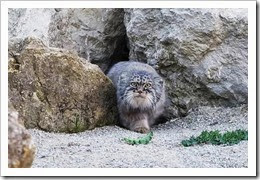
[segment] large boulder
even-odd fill
[[[27,168],[31,167],[33,161],[35,156],[35,147],[31,139],[31,135],[29,133],[21,123],[19,120],[18,116],[18,112],[14,110],[10,104],[9,103],[8,116],[8,167],[11,168]]]
[[[48,46],[62,48],[69,50],[74,50],[78,52],[79,56],[84,58],[100,66],[103,71],[106,71],[113,61],[121,60],[128,57],[128,54],[125,41],[126,39],[125,27],[123,22],[124,18],[124,9],[105,9],[97,8],[93,9],[89,8],[78,8],[74,9],[70,8],[60,9],[38,9],[29,8],[25,9],[9,9],[9,38],[17,37],[18,38],[24,38],[28,36],[35,36],[41,38]]]
[[[117,123],[117,114],[115,90],[110,79],[106,77],[97,65],[94,65],[79,57],[71,51],[53,48],[48,48],[41,40],[30,37],[23,40],[9,41],[9,67],[8,71],[9,91],[9,99],[19,113],[22,120],[26,128],[38,128],[46,131],[59,132],[77,132],[95,128],[95,127]]]
[[[192,107],[200,105],[217,105],[232,106],[240,104],[247,103],[248,94],[247,81],[248,74],[247,70],[248,52],[247,46],[248,40],[248,24],[247,9],[170,9],[125,9],[125,22],[130,51],[129,59],[145,62],[155,67],[166,80],[169,99],[168,102],[168,112],[170,112],[170,116],[181,116],[186,115]]]

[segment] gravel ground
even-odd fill
[[[43,167],[50,168],[60,167],[63,168],[91,168],[89,167],[98,168],[153,168],[157,167],[168,168],[173,168],[177,167],[182,168],[244,168],[248,167],[248,141],[243,141],[238,144],[231,146],[222,145],[218,146],[210,145],[200,145],[189,147],[184,147],[179,143],[184,139],[188,139],[191,135],[197,136],[204,130],[219,130],[222,132],[229,130],[244,129],[248,129],[247,118],[247,106],[232,108],[223,108],[201,107],[192,111],[188,116],[181,118],[175,119],[164,124],[157,125],[152,128],[154,136],[151,142],[147,145],[129,145],[120,140],[125,137],[137,138],[143,135],[115,126],[108,126],[92,130],[74,134],[53,133],[49,133],[34,129],[29,130],[37,147],[36,157],[32,167],[37,168]]]

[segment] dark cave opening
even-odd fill
[[[105,70],[105,74],[107,74],[111,67],[115,64],[122,61],[127,61],[129,60],[129,56],[128,39],[126,33],[125,34],[122,38],[117,45],[117,46],[114,51],[114,52],[110,58],[110,63],[106,71]]]

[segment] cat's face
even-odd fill
[[[155,90],[155,86],[154,81],[150,75],[146,73],[134,73],[130,79],[128,85],[125,92],[125,99],[129,105],[133,108],[139,108],[143,109],[150,108],[155,104],[155,97],[156,95]]]

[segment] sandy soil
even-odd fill
[[[32,167],[36,168],[43,167],[50,168],[57,167],[61,167],[65,168],[70,167],[76,168],[83,167],[88,168],[92,167],[99,168],[106,168],[110,167],[117,168],[153,168],[157,167],[170,168],[245,168],[248,166],[248,141],[243,141],[233,146],[221,145],[217,146],[211,145],[200,145],[189,147],[182,147],[181,141],[188,138],[193,135],[198,135],[205,130],[219,130],[222,132],[229,130],[244,129],[248,129],[247,107],[243,106],[234,108],[225,108],[221,107],[216,108],[204,106],[194,110],[187,116],[169,121],[167,123],[154,126],[152,129],[154,136],[150,144],[144,145],[128,145],[121,139],[127,137],[136,138],[144,135],[115,126],[108,126],[88,131],[73,134],[53,133],[49,133],[34,129],[29,130],[37,147],[36,157]]]

